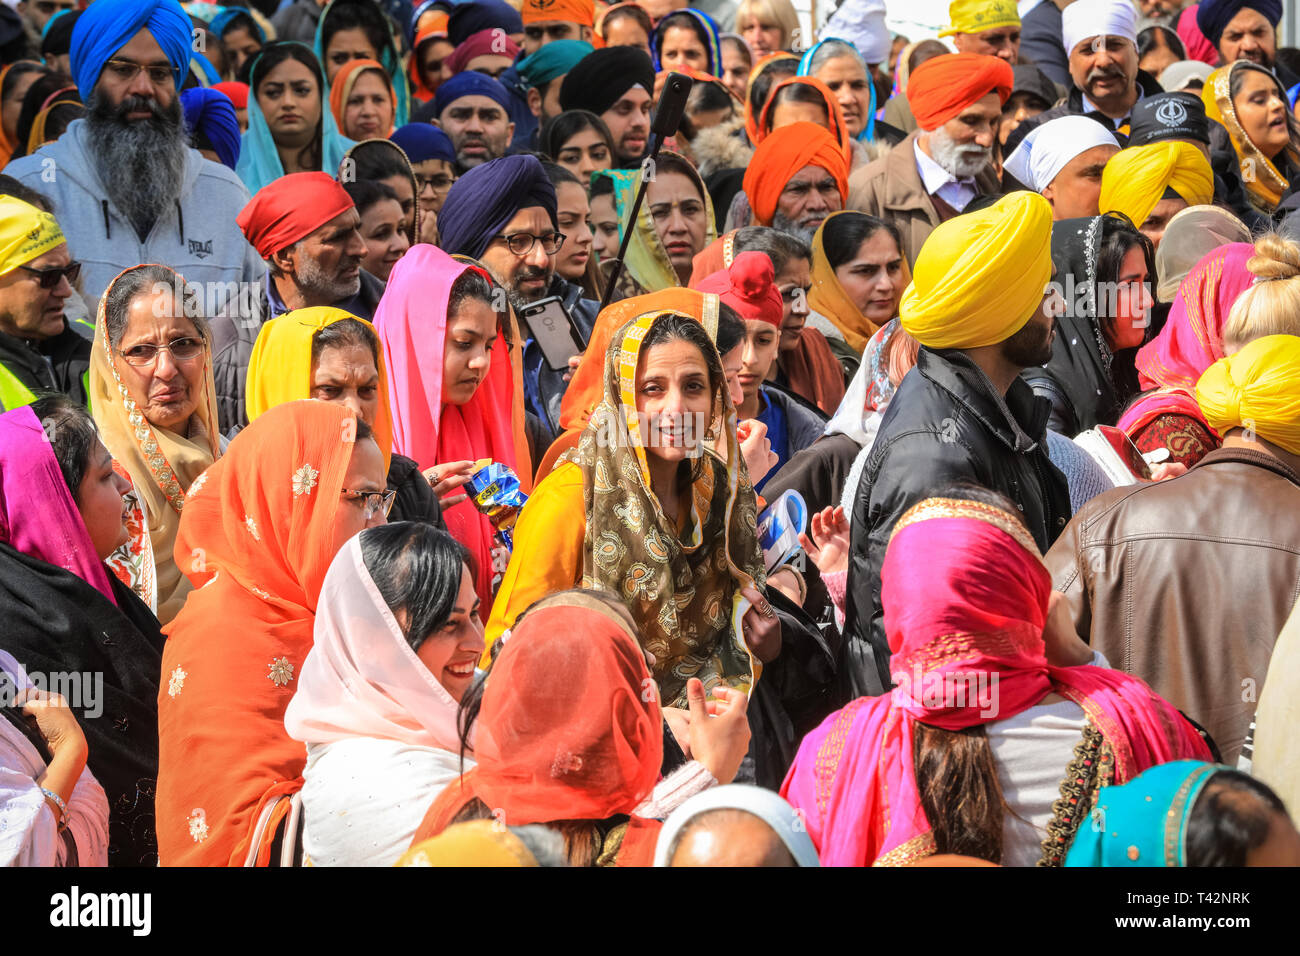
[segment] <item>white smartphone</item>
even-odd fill
[[[585,344],[564,307],[560,296],[550,296],[525,307],[519,315],[541,348],[546,362],[555,371],[567,370],[569,358],[585,350]]]

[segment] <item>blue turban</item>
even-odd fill
[[[179,89],[192,54],[192,21],[176,0],[96,0],[77,18],[70,49],[71,70],[81,96],[87,103],[106,61],[117,53],[141,29],[147,28],[166,56],[173,70],[175,85]]]
[[[1201,0],[1196,15],[1196,23],[1201,32],[1217,47],[1224,30],[1233,17],[1243,9],[1248,8],[1258,11],[1276,28],[1282,16],[1281,0]]]
[[[456,160],[454,147],[449,137],[443,130],[428,123],[415,122],[405,125],[394,131],[389,138],[405,152],[410,162],[414,164],[434,159],[443,160],[454,164]]]
[[[536,157],[529,155],[515,155],[492,160],[472,168],[458,179],[445,198],[438,217],[439,246],[450,255],[461,254],[479,258],[491,241],[521,209],[538,206],[546,210],[553,227],[556,222],[556,196],[554,188]]]
[[[467,96],[476,95],[487,97],[495,101],[509,114],[510,108],[510,97],[508,92],[500,82],[484,74],[473,71],[465,71],[454,76],[439,85],[433,103],[433,117],[440,117],[442,113],[453,101]]]
[[[233,104],[225,93],[210,88],[196,87],[181,91],[180,98],[186,128],[192,135],[197,133],[211,144],[222,163],[233,170],[236,166],[240,155],[241,133]]]
[[[544,45],[532,54],[518,61],[515,68],[526,87],[537,87],[567,73],[583,58],[594,51],[593,45],[585,41],[565,39],[551,42]]]
[[[457,46],[474,33],[500,27],[507,35],[523,33],[522,14],[502,0],[471,0],[471,2],[462,2],[453,7],[449,16],[448,34],[450,42]]]

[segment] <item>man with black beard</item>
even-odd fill
[[[1071,515],[1066,479],[1048,459],[1045,431],[1051,403],[1035,394],[1019,376],[1022,370],[1050,359],[1060,295],[1052,285],[1051,247],[1052,207],[1042,196],[1020,190],[979,211],[963,214],[936,227],[915,263],[913,281],[899,306],[901,326],[922,344],[916,367],[905,376],[885,414],[863,472],[852,511],[845,630],[850,696],[879,695],[890,687],[889,648],[884,629],[881,576],[887,545],[900,519],[913,506],[947,485],[972,483],[1005,495],[1016,504],[1025,529],[1044,552],[1063,530]]]
[[[1007,61],[992,56],[965,53],[936,56],[917,67],[909,78],[907,96],[919,128],[883,156],[852,173],[846,206],[891,222],[900,232],[907,261],[915,262],[923,243],[937,226],[962,212],[977,196],[997,193],[1001,187],[991,164],[992,148],[1001,120],[1001,110],[1014,88],[1014,73]]]

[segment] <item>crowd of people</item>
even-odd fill
[[[818,866],[1300,866],[1300,703],[1300,51],[1277,46],[1280,0],[954,0],[938,37],[892,34],[886,0],[844,0],[810,16],[785,0],[243,0],[227,5],[156,0],[5,0],[0,16],[0,863],[39,866]],[[659,123],[673,73],[691,82],[677,129]]]

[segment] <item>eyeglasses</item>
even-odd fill
[[[380,492],[370,492],[341,489],[341,496],[348,500],[364,500],[363,514],[365,519],[369,520],[382,510],[383,515],[387,518],[390,513],[395,500],[396,490],[391,490]]]
[[[500,234],[493,237],[494,242],[497,238],[504,241],[512,254],[521,257],[528,255],[534,247],[535,243],[540,242],[544,253],[549,256],[557,253],[562,246],[566,237],[558,231],[537,236],[527,233],[517,233],[509,235]]]
[[[25,271],[37,276],[39,284],[42,289],[51,289],[57,286],[61,279],[66,276],[70,284],[76,282],[81,269],[81,263],[74,261],[67,266],[38,269],[23,265],[18,267]]]
[[[431,176],[416,176],[418,187],[417,192],[422,192],[426,187],[430,188],[436,192],[442,192],[450,188],[457,180],[456,176],[448,174],[436,174]]]
[[[165,345],[141,344],[118,353],[132,366],[147,367],[155,362],[160,351],[167,350],[177,362],[192,360],[204,351],[205,344],[201,339],[187,337],[177,339]]]
[[[174,82],[174,73],[171,65],[146,65],[116,58],[107,60],[105,65],[119,81],[126,83],[132,83],[142,70],[146,71],[151,82],[156,87],[164,87]]]

